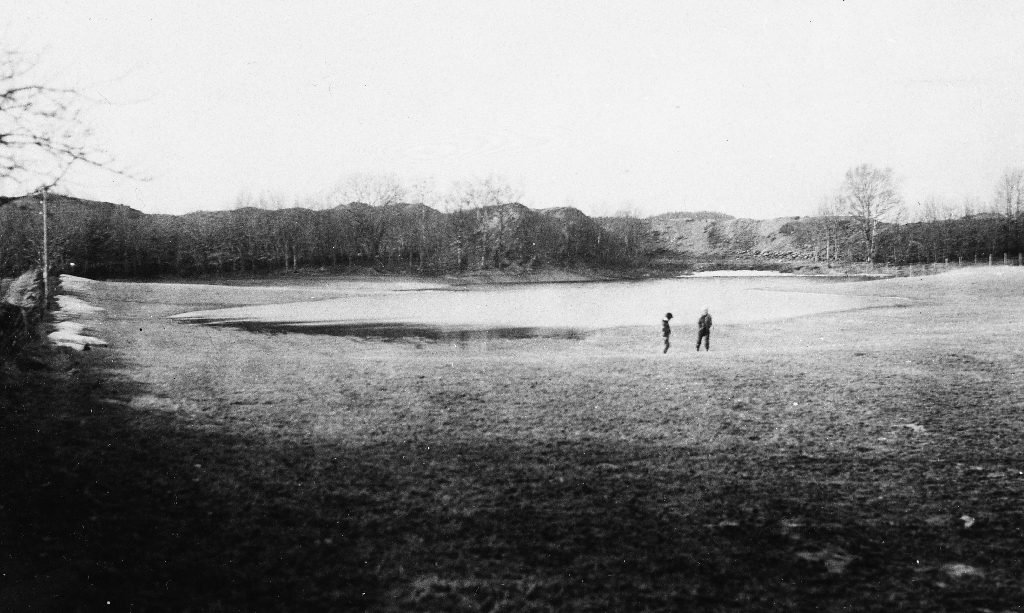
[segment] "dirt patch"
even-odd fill
[[[210,610],[533,611],[686,610],[1010,610],[1024,600],[1024,518],[1019,503],[1024,492],[1024,345],[1024,308],[1000,284],[972,278],[972,301],[961,300],[944,279],[931,292],[894,282],[876,291],[915,298],[910,307],[849,312],[723,329],[710,353],[660,352],[658,330],[614,329],[579,339],[492,339],[481,342],[384,342],[323,335],[270,335],[173,323],[163,317],[186,304],[129,284],[95,286],[91,298],[105,308],[101,331],[112,347],[86,353],[42,352],[45,371],[7,370],[0,408],[0,479],[3,484],[0,608],[11,610]],[[244,303],[245,295],[209,290],[200,300],[219,295]]]

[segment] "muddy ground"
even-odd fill
[[[659,327],[605,331],[580,340],[525,339],[466,342],[362,340],[324,335],[265,334],[176,323],[163,316],[203,307],[308,299],[308,290],[94,284],[79,294],[107,310],[92,323],[112,347],[83,353],[35,349],[31,360],[4,366],[0,404],[0,611],[1019,611],[1024,600],[1024,301],[1024,273],[1007,268],[829,287],[835,291],[910,297],[908,307],[864,310],[747,326],[716,325],[711,353],[695,353],[679,331],[670,354],[660,354]]]

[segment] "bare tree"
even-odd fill
[[[865,243],[865,261],[873,262],[876,254],[880,225],[890,220],[900,209],[902,202],[892,168],[879,169],[867,163],[847,171],[841,191],[844,202],[849,213],[852,217]]]
[[[38,188],[42,196],[43,227],[41,249],[44,296],[49,294],[49,247],[46,193],[60,182],[72,165],[81,163],[113,171],[110,155],[91,145],[91,130],[82,119],[87,100],[78,90],[39,83],[38,61],[14,50],[0,50],[0,195],[11,191],[24,192],[27,186]]]
[[[956,207],[949,202],[934,196],[930,196],[920,203],[921,209],[919,213],[922,230],[921,235],[921,241],[929,254],[929,259],[937,263],[948,257],[951,253],[958,252],[955,245],[955,215]]]
[[[815,259],[823,258],[825,262],[831,262],[837,260],[840,255],[840,246],[842,231],[842,219],[845,206],[841,195],[837,193],[832,195],[823,195],[810,222],[811,228],[816,245],[814,255]]]
[[[596,208],[601,211],[601,216],[593,218],[591,223],[579,223],[559,224],[560,242],[566,242],[571,233],[577,236],[573,242],[579,245],[589,245],[588,250],[583,252],[584,258],[591,258],[604,265],[614,266],[625,265],[636,265],[651,253],[659,239],[659,234],[652,226],[651,220],[643,217],[642,212],[630,201],[625,201],[616,207],[607,202],[600,203]],[[562,247],[548,247],[548,249],[562,253]],[[576,209],[564,208],[553,210],[572,211]],[[552,211],[544,211],[550,217]]]
[[[83,115],[90,102],[82,93],[73,88],[55,87],[40,83],[37,73],[38,60],[16,51],[0,51],[0,191],[24,191],[26,186],[35,187],[41,184],[52,188],[74,163],[79,163],[112,170],[112,158],[92,144],[92,130],[84,123]]]
[[[1008,218],[1017,217],[1021,212],[1021,205],[1024,198],[1024,166],[1005,170],[999,181],[996,191],[996,204],[1000,211]]]
[[[1024,200],[1024,168],[1018,167],[1005,170],[997,185],[994,203],[997,211],[1003,215],[1003,251],[1010,251],[1015,247],[1020,247],[1018,241],[1020,232],[1022,200]]]
[[[473,209],[476,205],[472,184],[467,181],[457,181],[452,184],[444,198],[444,209],[448,216],[450,235],[446,241],[454,251],[455,257],[455,268],[460,271],[467,268],[472,257],[471,252],[474,245],[472,238],[475,230],[475,217]]]
[[[424,259],[430,256],[434,248],[430,239],[432,234],[436,234],[433,218],[437,208],[442,204],[444,198],[438,193],[436,179],[433,176],[414,180],[409,190],[409,196],[413,204],[421,205],[413,212],[416,236],[415,249],[419,261],[418,266],[419,271],[424,271]],[[409,263],[411,268],[412,262],[411,256]]]
[[[400,203],[405,196],[406,191],[397,177],[392,174],[360,173],[354,173],[347,176],[338,182],[329,197],[333,205],[359,203],[375,207],[385,206]]]
[[[410,202],[425,205],[437,209],[442,205],[443,197],[438,192],[437,185],[437,181],[434,176],[413,179],[407,193]]]
[[[357,256],[366,261],[375,262],[379,265],[384,266],[383,256],[388,239],[388,232],[393,230],[394,219],[398,211],[396,207],[406,197],[406,189],[394,174],[354,173],[340,180],[328,198],[332,206],[347,208],[345,217],[352,226],[352,231],[359,250]]]
[[[491,175],[485,178],[453,183],[444,201],[452,221],[455,234],[454,243],[458,253],[458,260],[467,265],[470,259],[477,261],[480,268],[485,268],[492,259],[499,264],[512,212],[505,205],[516,203],[523,198],[522,190],[514,187],[504,178],[497,175]],[[475,254],[471,258],[470,253],[475,249]]]

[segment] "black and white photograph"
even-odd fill
[[[1024,3],[1007,0],[637,1],[297,0],[18,0],[0,10],[0,613],[222,613],[891,612],[1024,613]]]

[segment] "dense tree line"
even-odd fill
[[[652,220],[629,214],[592,218],[571,207],[534,210],[517,203],[521,194],[496,178],[458,183],[443,197],[424,184],[407,190],[389,176],[355,175],[321,198],[286,207],[285,199],[269,195],[239,197],[233,209],[174,215],[148,215],[124,206],[49,194],[50,269],[99,278],[192,277],[223,274],[261,274],[310,268],[365,268],[422,274],[442,274],[484,270],[526,270],[547,267],[643,267],[664,259],[699,258],[699,253],[682,253],[654,230]],[[1024,171],[1010,169],[1003,176],[989,204],[969,200],[960,207],[935,199],[921,203],[911,221],[895,187],[891,171],[864,166],[850,170],[841,189],[820,204],[815,215],[788,222],[781,230],[800,257],[830,263],[865,262],[900,264],[958,262],[1016,259],[1024,250]],[[0,276],[12,276],[40,263],[42,233],[39,194],[0,200]],[[717,226],[730,221],[712,217],[705,222],[708,244],[719,252],[748,253],[760,239],[753,224],[738,224],[728,235]]]
[[[876,252],[870,261],[898,265],[924,263],[963,262],[987,262],[990,255],[1001,263],[1004,257],[1015,260],[1024,252],[1024,241],[1007,239],[1007,228],[1024,228],[1024,218],[1007,219],[1000,214],[985,212],[958,215],[940,219],[902,223],[889,223],[880,225]],[[838,263],[868,261],[868,250],[854,220],[847,216],[830,217],[809,217],[785,227],[785,231],[793,233],[796,242],[815,261]]]
[[[382,270],[435,274],[481,270],[523,270],[544,267],[617,267],[641,264],[653,248],[653,237],[644,221],[627,216],[594,219],[573,208],[533,210],[514,202],[466,203],[445,213],[426,205],[400,202],[351,202],[322,209],[297,207],[280,208],[265,199],[245,200],[235,209],[182,215],[148,215],[124,206],[49,195],[51,269],[98,278],[144,278],[248,273],[255,274],[311,268],[371,267]],[[35,195],[0,202],[0,275],[10,275],[38,264],[41,242],[40,198]]]
[[[792,234],[795,242],[816,260],[830,262],[849,262],[856,261],[901,264],[988,261],[989,255],[1001,263],[1004,258],[1018,261],[1019,254],[1024,253],[1024,211],[1021,206],[1024,195],[1024,169],[1010,169],[1004,172],[988,205],[969,199],[959,206],[933,198],[919,204],[912,220],[899,194],[891,169],[882,170],[866,165],[849,170],[843,184],[835,194],[822,200],[814,216],[803,218],[801,222],[788,225],[786,231]]]

